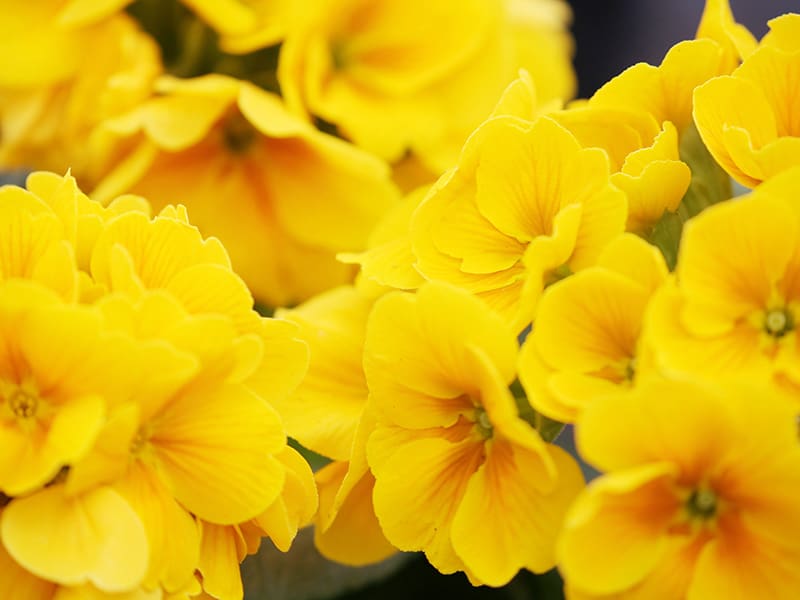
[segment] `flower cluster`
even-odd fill
[[[136,598],[189,597],[204,591],[217,599],[242,597],[238,564],[267,535],[283,550],[316,509],[317,498],[309,466],[287,443],[282,420],[272,406],[295,388],[307,369],[307,350],[291,323],[259,317],[245,283],[231,270],[229,258],[217,239],[204,239],[188,221],[184,207],[168,206],[153,218],[141,197],[123,196],[104,207],[82,194],[72,177],[39,172],[28,177],[27,188],[0,187],[0,383],[2,458],[0,466],[0,595],[11,598],[88,598],[110,593]]]

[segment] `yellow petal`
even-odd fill
[[[51,600],[56,587],[54,583],[37,577],[25,569],[12,559],[4,545],[0,543],[0,596],[7,598],[23,598],[33,600]]]
[[[203,577],[203,588],[205,592],[221,600],[237,600],[243,598],[243,589],[239,566],[237,537],[241,535],[236,527],[215,525],[203,521],[202,526],[200,557],[198,568]]]
[[[558,546],[559,565],[567,580],[580,589],[599,594],[607,594],[621,591],[638,583],[654,569],[663,555],[668,527],[680,510],[680,501],[672,491],[674,468],[670,463],[655,463],[650,465],[604,476],[592,483],[570,508]],[[615,552],[607,551],[612,542]]]
[[[132,508],[118,493],[107,487],[100,487],[77,497],[66,497],[62,485],[55,485],[28,497],[16,500],[4,510],[2,522],[2,539],[10,554],[30,571],[50,580],[66,585],[74,585],[89,582],[106,591],[126,591],[140,584],[146,573],[149,557],[148,543],[142,523]]]
[[[463,499],[453,519],[452,532],[453,547],[473,577],[486,584],[494,586],[505,585],[521,567],[542,573],[555,565],[554,546],[561,522],[569,504],[581,488],[584,481],[576,464],[563,450],[551,448],[550,453],[558,468],[558,481],[556,489],[550,493],[541,494],[541,483],[532,476],[536,469],[528,469],[531,460],[538,462],[539,458],[535,453],[501,440],[495,440],[490,444],[486,461],[470,480]]]
[[[355,566],[370,564],[382,560],[395,553],[396,549],[385,538],[374,512],[372,496],[375,480],[371,473],[365,472],[349,492],[346,498],[337,508],[332,521],[323,528],[321,523],[317,523],[314,536],[315,545],[322,555],[332,560]],[[340,485],[348,470],[348,462],[335,462],[325,467],[316,474],[317,483],[320,490],[320,514],[325,514],[330,510]],[[359,531],[358,536],[353,536],[353,531]]]
[[[235,524],[249,519],[264,511],[280,492],[284,476],[283,469],[271,455],[280,450],[285,439],[281,423],[276,413],[264,401],[241,386],[222,384],[186,392],[171,402],[159,416],[151,442],[156,450],[160,467],[177,500],[198,517],[219,524]]]

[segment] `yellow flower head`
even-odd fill
[[[0,121],[3,133],[0,143],[0,166],[42,169],[65,173],[68,169],[86,185],[93,185],[109,166],[109,161],[117,150],[113,139],[99,126],[104,120],[129,110],[148,97],[155,79],[162,72],[158,47],[150,37],[140,30],[132,18],[120,15],[78,33],[84,46],[79,57],[79,68],[57,81],[32,82],[24,86],[7,86],[0,80]],[[29,39],[30,47],[23,53],[28,54],[42,51]],[[7,51],[0,48],[0,55]]]
[[[96,189],[94,195],[105,200],[127,190],[145,196],[158,208],[177,201],[186,204],[194,222],[205,235],[217,235],[227,247],[234,266],[259,300],[279,305],[299,300],[350,278],[352,269],[335,261],[335,252],[362,249],[374,224],[397,198],[387,165],[344,142],[316,131],[312,126],[290,115],[277,97],[244,82],[212,75],[192,80],[163,79],[160,84],[161,94],[112,124],[116,131],[134,143],[134,149]]]
[[[706,376],[726,375],[762,380],[773,376],[800,383],[797,324],[800,320],[800,209],[796,198],[800,182],[800,170],[794,169],[775,178],[747,197],[711,207],[687,223],[681,245],[675,279],[656,294],[647,318],[647,335],[660,365],[666,369]]]
[[[305,9],[280,50],[279,75],[282,90],[290,107],[314,114],[336,125],[344,135],[358,145],[394,163],[408,151],[418,154],[425,164],[438,172],[451,165],[468,134],[489,114],[498,97],[520,67],[528,67],[537,80],[541,95],[547,99],[571,95],[574,83],[569,59],[570,41],[563,29],[570,15],[562,2],[535,0],[441,0],[433,4],[420,0],[313,0]]]
[[[590,104],[550,115],[558,122],[569,130],[584,147],[597,147],[606,151],[611,163],[612,183],[625,192],[628,199],[628,214],[626,230],[646,235],[666,211],[675,212],[689,186],[691,175],[689,167],[679,159],[678,133],[674,125],[668,121],[658,124],[653,116],[643,111],[634,111],[630,109],[597,107]]]
[[[553,566],[553,544],[563,512],[583,482],[577,467],[565,452],[544,442],[537,431],[521,418],[508,387],[515,375],[516,340],[513,332],[484,303],[464,291],[441,283],[426,283],[415,295],[394,291],[378,300],[368,323],[364,363],[370,394],[379,415],[379,423],[368,441],[367,456],[376,480],[373,497],[375,510],[386,538],[401,550],[423,550],[431,563],[444,574],[464,569],[473,582],[497,586],[506,584],[521,567],[541,572]]]
[[[667,268],[659,251],[634,235],[626,233],[613,241],[600,256],[598,264],[552,285],[543,294],[537,314],[537,320],[523,347],[519,362],[520,377],[533,407],[550,417],[565,422],[572,422],[578,419],[584,408],[600,397],[614,392],[621,386],[628,386],[652,369],[648,355],[640,336],[644,313],[651,295],[667,276]]]
[[[578,448],[586,459],[605,473],[587,487],[570,509],[558,544],[559,566],[576,598],[648,599],[653,598],[794,598],[800,582],[800,502],[800,446],[797,441],[796,410],[768,387],[751,385],[705,387],[695,383],[652,379],[629,394],[607,399],[588,408],[577,431]]]
[[[488,120],[475,132],[466,145],[458,166],[441,178],[414,214],[411,233],[417,268],[425,278],[450,282],[482,297],[519,332],[533,319],[537,299],[545,285],[572,271],[577,271],[593,264],[606,244],[623,231],[627,212],[625,195],[609,183],[609,162],[605,152],[597,148],[581,148],[575,137],[549,117],[541,117],[532,123],[508,116],[500,116]]]
[[[796,41],[800,33],[800,15],[789,14],[770,21],[770,27],[774,29],[731,75],[712,79],[695,91],[695,122],[705,144],[718,163],[738,182],[751,188],[782,171],[800,163],[797,158],[800,147],[800,125],[795,114],[795,96],[794,85],[800,71],[800,46]]]

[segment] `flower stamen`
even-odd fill
[[[20,419],[31,419],[35,417],[38,411],[39,403],[38,397],[34,394],[32,394],[21,388],[16,388],[8,398],[8,404],[10,409],[15,416]]]
[[[481,436],[488,439],[493,436],[493,426],[485,409],[481,407],[476,407],[475,412],[475,424]]]
[[[718,506],[718,501],[717,496],[714,491],[706,488],[700,488],[692,491],[687,500],[685,505],[690,517],[703,520],[708,520],[712,518],[717,514]]]
[[[794,320],[789,312],[784,308],[774,308],[767,311],[764,318],[763,328],[766,333],[773,337],[778,338],[782,337],[794,329]]]

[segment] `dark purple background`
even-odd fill
[[[693,38],[704,4],[703,0],[569,0],[573,7],[574,17],[573,32],[576,38],[577,49],[575,60],[579,78],[580,96],[586,97],[609,79],[631,65],[641,61],[658,64],[669,47],[680,40]],[[800,0],[729,0],[738,21],[745,24],[759,39],[767,30],[766,21],[785,12],[800,12]]]

